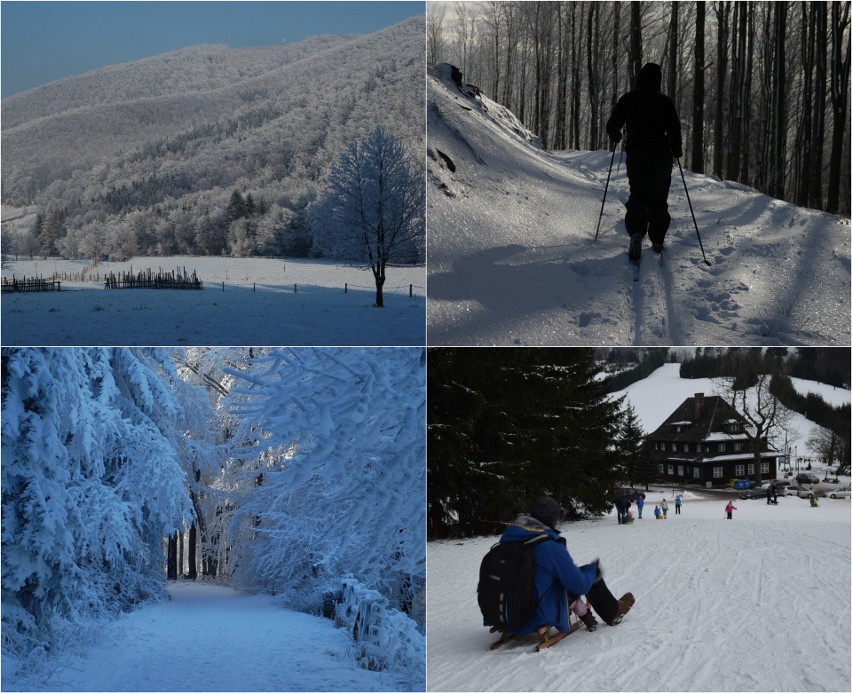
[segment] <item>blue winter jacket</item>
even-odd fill
[[[522,515],[506,528],[499,543],[525,541],[545,533],[551,537],[552,541],[542,541],[532,547],[536,563],[535,589],[538,605],[535,616],[521,627],[512,631],[516,634],[529,634],[544,625],[554,626],[561,632],[569,632],[568,615],[568,591],[574,600],[587,593],[598,575],[597,562],[577,567],[567,549],[564,538],[560,537],[558,532],[533,517]]]

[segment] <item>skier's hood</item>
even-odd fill
[[[559,532],[545,524],[536,518],[529,515],[519,515],[506,529],[501,537],[501,541],[524,541],[544,533],[548,534],[555,540],[559,539]]]
[[[653,63],[646,63],[641,69],[637,78],[636,90],[658,92],[661,90],[662,78],[662,71],[660,65]]]

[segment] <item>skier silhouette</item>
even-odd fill
[[[630,237],[629,256],[635,262],[640,258],[643,238],[648,234],[655,252],[662,252],[665,238],[671,219],[668,210],[667,198],[671,181],[672,157],[682,158],[681,125],[674,103],[668,96],[661,94],[662,70],[656,63],[647,63],[640,70],[635,89],[623,95],[616,104],[605,128],[614,145],[621,141],[622,129],[626,124],[626,164],[630,195],[626,205],[625,226]]]

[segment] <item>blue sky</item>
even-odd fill
[[[132,61],[189,46],[205,43],[225,44],[233,48],[279,44],[283,40],[290,43],[316,34],[363,34],[372,32],[425,12],[425,1],[391,2],[273,2],[132,2],[120,0],[101,2],[4,1],[0,5],[0,28],[2,32],[2,72],[0,83],[4,97],[65,77],[84,73],[102,66]]]

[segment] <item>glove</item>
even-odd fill
[[[679,159],[683,157],[683,153],[682,150],[675,150],[677,151],[673,151],[673,156],[677,159]]]
[[[621,141],[622,137],[621,133],[619,132],[614,135],[610,135],[610,139],[613,144],[617,144]]]

